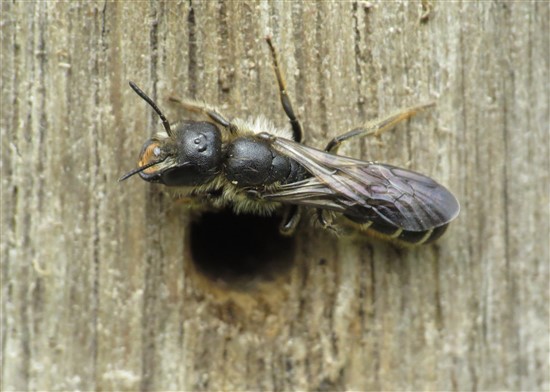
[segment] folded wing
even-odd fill
[[[321,151],[283,138],[270,137],[273,147],[296,161],[311,173],[312,177],[298,182],[282,185],[278,190],[262,195],[264,199],[281,202],[331,210],[340,212],[353,219],[379,221],[396,226],[408,231],[426,231],[447,224],[457,216],[460,209],[457,199],[445,188],[430,178],[408,170],[388,165],[362,161]]]

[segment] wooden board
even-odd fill
[[[549,390],[549,90],[549,5],[545,2],[255,2],[92,2],[2,2],[1,132],[2,140],[2,317],[1,390]],[[192,216],[160,188],[134,178],[120,185],[116,179],[134,166],[141,144],[160,124],[148,106],[131,91],[127,82],[132,79],[155,99],[173,122],[186,114],[166,101],[169,95],[204,99],[236,117],[264,115],[282,127],[287,121],[280,107],[269,55],[263,36],[272,34],[297,112],[305,127],[308,145],[323,147],[327,140],[365,121],[410,105],[436,100],[436,108],[411,120],[381,138],[350,143],[340,151],[347,155],[408,167],[430,175],[453,190],[463,206],[459,217],[438,244],[407,251],[367,238],[337,238],[303,222],[284,261],[262,274],[230,282],[201,275],[192,261],[190,226]]]

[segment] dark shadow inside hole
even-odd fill
[[[249,279],[257,279],[270,280],[290,267],[294,253],[294,238],[282,236],[279,232],[280,216],[264,217],[244,214],[236,215],[231,210],[213,213],[204,213],[192,222],[190,230],[190,247],[192,259],[198,270],[213,279],[225,281],[229,283]]]

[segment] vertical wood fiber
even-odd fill
[[[1,2],[1,152],[2,390],[549,390],[549,379],[549,103],[549,4],[545,2],[212,2]],[[188,234],[189,214],[156,186],[133,179],[119,185],[117,178],[135,165],[137,151],[159,122],[150,109],[128,88],[127,80],[135,81],[156,100],[172,121],[184,115],[166,101],[170,95],[204,99],[236,117],[263,114],[281,126],[287,124],[279,102],[264,36],[272,33],[298,114],[305,126],[308,144],[321,148],[331,138],[366,120],[406,106],[434,100],[436,108],[376,140],[366,140],[345,145],[340,153],[407,167],[428,174],[452,189],[462,203],[461,215],[438,244],[407,251],[374,240],[338,238],[303,224],[298,233],[293,267],[273,280],[229,293],[197,275],[189,261]]]

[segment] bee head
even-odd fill
[[[219,130],[214,124],[207,122],[186,121],[179,123],[172,129],[166,118],[154,102],[132,82],[129,83],[137,94],[150,104],[162,120],[165,131],[157,134],[145,142],[141,150],[137,168],[123,175],[118,181],[122,181],[138,173],[141,178],[149,182],[161,183],[168,186],[193,186],[203,184],[209,181],[220,172],[222,156],[221,141],[221,134]]]

